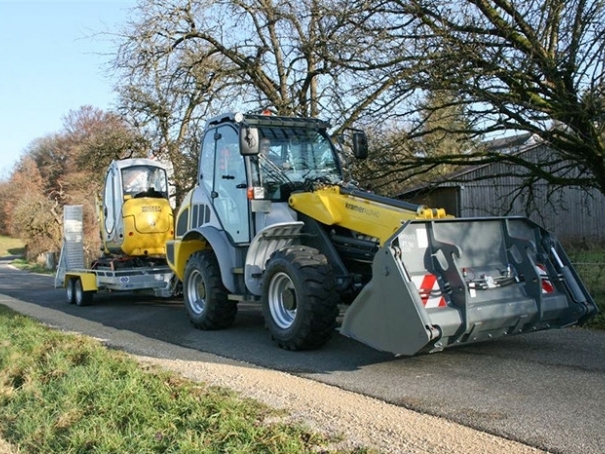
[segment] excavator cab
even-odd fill
[[[114,161],[110,164],[106,175],[104,191],[100,202],[101,236],[105,254],[133,257],[152,257],[165,255],[165,242],[173,238],[174,232],[173,212],[169,201],[167,172],[163,165],[154,160],[139,158]]]

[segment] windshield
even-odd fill
[[[167,183],[166,172],[162,168],[151,166],[134,166],[122,169],[122,178],[124,191],[124,195],[129,195],[133,197],[139,195],[139,197],[144,196],[166,197],[167,193]]]
[[[326,183],[339,183],[342,178],[337,156],[329,138],[320,131],[306,128],[260,128],[260,152],[257,158],[259,173],[254,179],[268,191],[267,198],[275,200],[284,200],[292,190],[301,189],[307,184],[319,181]]]

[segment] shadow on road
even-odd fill
[[[236,320],[232,328],[216,331],[199,331],[190,324],[181,299],[170,300],[132,293],[102,293],[95,295],[93,304],[85,307],[70,305],[66,302],[64,289],[54,287],[54,277],[21,271],[0,263],[0,293],[52,310],[118,330],[132,332],[148,338],[257,365],[299,374],[327,374],[337,371],[355,370],[364,366],[394,359],[393,355],[377,351],[341,335],[336,332],[330,342],[321,349],[311,351],[293,352],[279,349],[271,339],[269,333],[265,328],[259,304],[240,303]]]

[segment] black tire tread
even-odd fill
[[[69,278],[65,285],[66,295],[66,299],[67,303],[72,305],[75,304],[75,281],[73,278]]]
[[[222,283],[220,269],[217,258],[213,252],[205,250],[196,252],[188,260],[185,271],[185,282],[183,285],[183,295],[186,308],[191,322],[197,329],[206,330],[215,330],[227,328],[234,323],[237,313],[237,302],[228,299],[228,292]],[[186,282],[189,274],[193,269],[197,269],[204,279],[206,283],[206,301],[204,311],[199,315],[191,311],[188,306],[187,284]]]
[[[265,272],[270,279],[275,270],[289,270],[297,275],[300,285],[297,291],[304,300],[297,310],[296,320],[290,329],[283,331],[273,323],[267,300],[269,280],[265,279],[263,286],[263,313],[266,325],[278,346],[288,350],[301,350],[316,349],[327,343],[334,333],[339,312],[338,305],[339,299],[332,270],[325,256],[315,249],[305,246],[293,246],[274,252],[268,261]]]
[[[88,306],[92,304],[94,292],[90,291],[84,291],[81,279],[77,278],[74,283],[74,295],[75,293],[74,301],[77,306]],[[78,293],[80,293],[82,298],[78,301]],[[79,286],[79,291],[78,289]]]

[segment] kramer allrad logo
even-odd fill
[[[378,210],[373,209],[357,205],[355,205],[349,202],[345,202],[345,208],[352,211],[358,212],[358,213],[377,218],[381,216]]]

